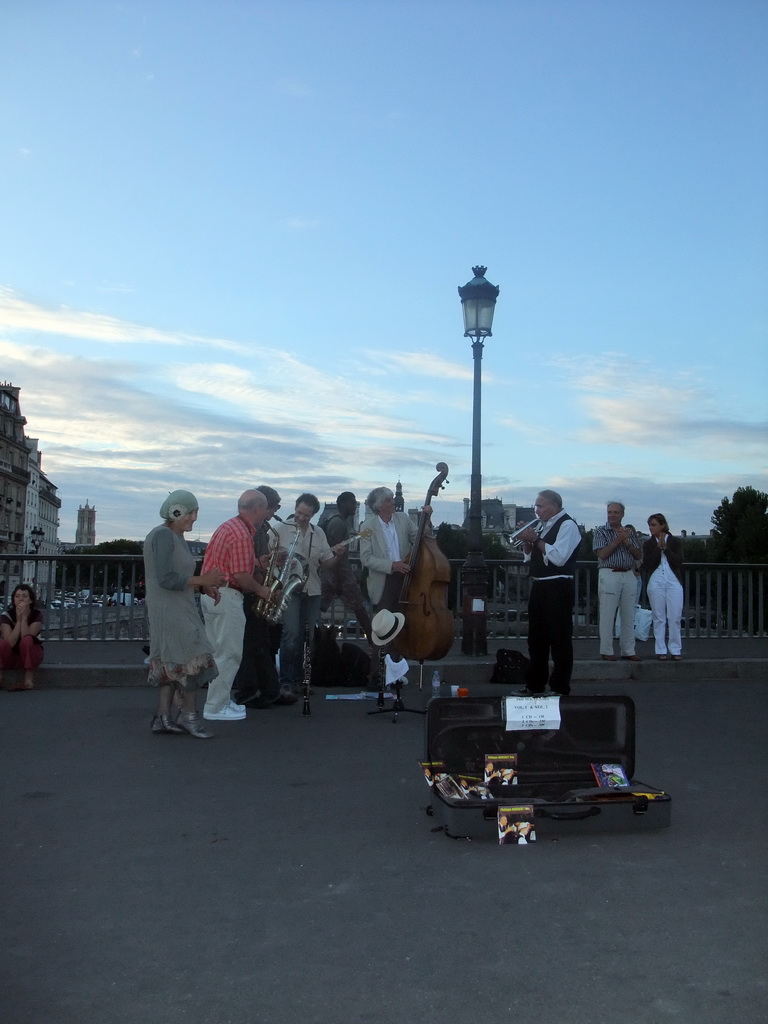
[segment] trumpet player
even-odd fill
[[[270,598],[270,592],[254,577],[255,563],[253,536],[256,530],[266,519],[268,504],[264,494],[256,490],[247,490],[238,499],[237,516],[220,525],[214,532],[207,547],[203,565],[203,575],[217,565],[226,576],[227,581],[220,589],[219,603],[205,593],[200,598],[207,635],[212,645],[219,676],[209,683],[204,711],[204,719],[218,721],[236,721],[246,718],[245,708],[231,700],[231,690],[241,662],[245,624],[243,604],[244,595]]]
[[[293,564],[288,567],[287,586],[292,576],[303,576],[303,585],[296,588],[289,600],[282,619],[283,629],[280,645],[280,665],[279,670],[280,700],[287,703],[293,695],[298,700],[304,675],[303,648],[305,626],[308,624],[311,638],[320,612],[321,596],[321,583],[318,571],[320,564],[325,568],[334,566],[338,552],[344,550],[343,544],[331,549],[322,528],[311,526],[310,520],[319,512],[320,504],[315,494],[303,493],[296,500],[292,522],[279,524],[270,541],[287,550],[293,545]]]
[[[563,509],[561,496],[553,490],[543,490],[537,497],[534,507],[538,520],[518,533],[523,545],[524,559],[530,566],[530,586],[528,636],[530,663],[526,678],[527,685],[519,693],[528,696],[543,696],[548,681],[552,693],[565,695],[569,693],[573,662],[573,649],[572,645],[575,565],[581,541],[581,534],[577,524]],[[550,654],[554,665],[550,674],[549,668]]]

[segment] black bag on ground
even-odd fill
[[[365,690],[369,689],[369,678],[371,667],[371,660],[366,651],[352,643],[342,643],[340,659],[340,674],[336,686]]]
[[[342,675],[341,664],[341,655],[337,642],[338,627],[333,626],[317,626],[314,632],[314,648],[312,656],[311,673],[311,682],[313,686],[322,687],[331,687],[343,685],[340,681]]]
[[[511,649],[499,648],[496,653],[496,662],[490,679],[491,683],[510,686],[525,685],[527,671],[530,665],[529,659],[519,651]]]

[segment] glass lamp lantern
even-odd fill
[[[464,336],[479,339],[492,336],[492,327],[496,301],[500,288],[488,282],[484,276],[487,268],[482,266],[472,267],[474,278],[464,286],[457,288],[461,299],[465,331]]]

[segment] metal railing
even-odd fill
[[[44,638],[51,640],[144,640],[148,639],[148,624],[144,599],[144,561],[139,555],[0,555],[0,604],[7,608],[13,588],[22,581],[35,589],[39,606],[44,612]]]
[[[683,637],[765,637],[768,633],[768,608],[765,603],[768,586],[768,565],[754,564],[689,563],[684,570]],[[487,607],[487,636],[498,639],[523,639],[527,637],[529,583],[527,566],[519,561],[505,560],[487,560],[489,583]],[[575,575],[574,637],[598,638],[598,567],[596,562],[582,561],[577,563]],[[452,574],[447,604],[454,610],[457,638],[461,628],[461,597],[463,560],[451,560]],[[328,621],[345,625],[345,609],[332,606]],[[648,607],[644,583],[638,589],[638,602]],[[359,636],[354,626],[347,626],[346,633]]]
[[[7,607],[13,587],[22,581],[33,586],[45,615],[44,630],[47,639],[109,639],[146,640],[149,632],[144,601],[144,569],[141,555],[0,555],[0,606]],[[689,563],[684,570],[683,636],[690,637],[765,637],[768,633],[766,594],[768,565],[753,564]],[[518,561],[489,561],[488,637],[518,640],[527,637],[527,608],[529,585],[527,567]],[[598,636],[598,571],[596,562],[578,562],[575,576],[574,636],[588,638]],[[452,560],[452,578],[447,602],[455,611],[457,637],[461,626],[461,577],[463,561]],[[342,636],[361,636],[348,611],[337,600],[324,616],[324,620],[342,626]],[[640,603],[647,605],[644,587],[639,592]]]

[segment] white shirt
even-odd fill
[[[545,550],[543,554],[545,564],[552,564],[556,566],[564,565],[581,543],[581,533],[576,522],[572,518],[563,523],[553,544],[545,543]],[[536,529],[540,536],[545,535],[557,521],[567,514],[562,510],[543,523]],[[524,562],[530,562],[532,551],[524,555]],[[546,578],[563,578],[559,576],[552,576]]]
[[[388,523],[379,517],[379,523],[381,528],[388,554],[393,562],[401,561],[399,541],[396,530],[394,516]]]

